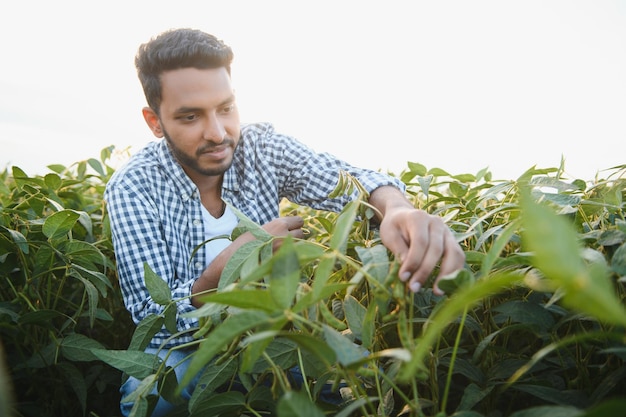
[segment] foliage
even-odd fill
[[[570,180],[560,168],[528,170],[515,181],[493,181],[490,171],[457,175],[411,162],[400,175],[415,206],[443,217],[467,253],[467,268],[441,284],[447,295],[436,297],[428,287],[413,295],[397,277],[397,263],[380,242],[369,205],[358,200],[336,215],[283,202],[282,214],[297,213],[305,218],[308,235],[305,240],[285,239],[277,252],[272,251],[274,238],[244,217],[234,235],[250,230],[258,239],[242,248],[226,266],[218,290],[205,294],[205,306],[193,313],[201,319],[189,373],[179,382],[172,371],[136,349],[171,319],[173,300],[165,283],[147,267],[145,281],[154,298],[164,306],[163,314],[150,316],[137,326],[127,351],[130,326],[124,313],[112,268],[113,260],[100,190],[110,174],[103,155],[98,176],[70,177],[28,178],[15,168],[12,177],[5,173],[0,216],[0,273],[10,278],[2,283],[1,330],[15,387],[29,379],[65,376],[65,391],[50,399],[49,410],[69,407],[63,415],[101,414],[103,397],[67,393],[80,373],[90,392],[110,393],[115,383],[108,379],[99,385],[88,378],[98,366],[98,377],[123,372],[145,381],[135,395],[134,416],[148,415],[154,386],[165,397],[176,401],[180,388],[198,371],[202,382],[189,401],[180,404],[183,415],[440,416],[618,416],[626,404],[625,279],[626,275],[625,166],[609,169],[592,181]],[[348,176],[342,175],[336,193],[360,186]],[[329,388],[340,396],[340,405],[325,400]],[[30,405],[18,397],[18,407],[25,416]],[[244,387],[243,392],[229,388],[233,383]],[[294,380],[296,368],[304,383]]]
[[[116,279],[113,255],[102,197],[105,184],[114,170],[106,164],[112,149],[104,149],[100,161],[91,159],[68,168],[58,165],[50,166],[51,172],[43,176],[29,176],[17,167],[0,174],[0,319],[0,333],[11,375],[17,413],[27,416],[85,415],[90,412],[114,415],[118,407],[111,408],[111,404],[119,403],[118,389],[121,373],[98,360],[88,349],[93,347],[110,348],[125,348],[134,328],[123,305]]]

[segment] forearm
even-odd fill
[[[368,202],[377,209],[377,220],[379,223],[388,211],[395,208],[415,208],[411,203],[399,189],[393,186],[382,186],[375,189],[370,195]]]
[[[221,275],[223,270],[230,259],[244,244],[255,239],[251,233],[247,232],[238,237],[215,258],[203,272],[201,276],[196,280],[192,287],[192,295],[191,302],[193,306],[197,308],[204,304],[201,300],[200,302],[198,295],[202,295],[211,290],[215,290],[218,286]]]
[[[192,288],[192,297],[191,302],[194,307],[199,308],[203,303],[197,296],[207,291],[213,290],[218,287],[219,281],[223,270],[231,257],[245,244],[254,240],[256,238],[250,232],[246,232],[236,239],[214,259],[195,282]],[[270,235],[276,237],[283,237],[289,235],[299,239],[303,239],[303,234],[302,227],[304,223],[302,218],[298,216],[288,216],[275,219],[261,227]],[[274,251],[281,245],[282,238],[272,240],[272,247]]]

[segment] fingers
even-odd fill
[[[302,239],[304,236],[303,230],[304,222],[303,218],[299,216],[288,216],[275,219],[263,226],[266,231],[279,239],[273,239],[273,250],[276,251],[281,245],[283,241],[279,238],[290,235],[296,238]]]
[[[441,261],[440,270],[433,286],[433,290],[436,295],[444,295],[443,291],[438,287],[438,283],[441,277],[451,274],[461,269],[465,266],[465,255],[461,247],[457,243],[451,231],[449,234],[446,234],[444,244],[444,256]]]
[[[400,252],[395,252],[399,256],[401,263],[399,274],[400,279],[407,283],[409,289],[414,292],[418,292],[424,285],[435,267],[440,263],[440,270],[433,287],[434,294],[443,295],[437,284],[441,277],[463,268],[465,261],[465,256],[461,248],[456,241],[451,231],[439,217],[429,215],[424,213],[414,222],[407,233],[404,248],[400,248]]]
[[[304,221],[302,217],[298,216],[290,216],[288,217],[284,217],[288,233],[293,236],[297,238],[303,238],[304,234],[302,229],[304,225]]]

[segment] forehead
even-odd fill
[[[171,109],[183,106],[188,107],[207,107],[216,106],[233,95],[230,77],[225,67],[208,69],[184,68],[164,72],[160,77],[162,90],[161,107],[165,107]]]

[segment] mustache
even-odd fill
[[[235,146],[234,145],[234,140],[230,137],[226,136],[221,143],[209,142],[197,149],[196,154],[199,155],[206,152],[210,152],[218,148],[231,147]]]

